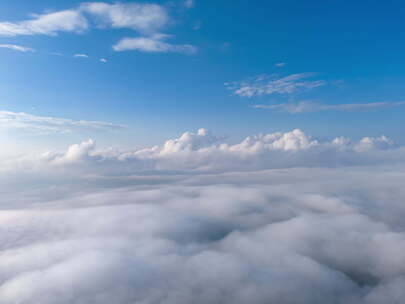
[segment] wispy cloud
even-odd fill
[[[117,51],[134,50],[149,52],[174,52],[178,53],[191,54],[196,52],[197,48],[188,44],[182,44],[176,45],[161,41],[170,36],[160,33],[170,21],[170,19],[167,8],[161,5],[146,3],[118,3],[112,4],[101,2],[85,2],[72,9],[40,14],[33,14],[30,19],[17,22],[0,22],[0,36],[41,35],[55,36],[62,32],[66,32],[80,34],[92,28],[103,29],[129,29],[137,32],[142,37],[136,38],[124,38],[113,48]],[[194,4],[193,0],[186,0],[183,5],[190,9]]]
[[[11,44],[0,44],[0,48],[4,48],[13,50],[21,52],[34,52],[35,50],[31,48],[23,46]]]
[[[99,61],[103,63],[107,63],[107,59],[103,58],[102,57]]]
[[[160,5],[155,4],[129,3],[121,3],[111,4],[99,2],[94,2],[92,3],[85,3],[80,6],[79,10],[84,13],[95,19],[95,21],[98,27],[117,28],[125,28],[148,34],[158,31],[169,22],[169,17],[166,8]]]
[[[195,5],[195,1],[193,0],[185,0],[184,2],[184,6],[187,8],[191,8]]]
[[[187,44],[180,45],[172,44],[163,41],[170,36],[161,34],[157,34],[150,37],[124,38],[112,47],[116,51],[123,51],[134,50],[143,52],[158,53],[167,53],[171,52],[175,53],[192,54],[197,53],[197,47]]]
[[[276,75],[260,75],[244,81],[225,83],[226,88],[235,94],[241,97],[249,97],[247,98],[276,94],[292,94],[303,90],[307,90],[322,86],[323,86],[327,83],[323,80],[306,80],[315,76],[315,73],[300,73],[298,74],[294,74],[281,78]]]
[[[77,10],[65,10],[46,14],[34,15],[32,19],[14,23],[10,22],[0,22],[0,35],[3,36],[36,35],[57,35],[58,32],[70,32],[79,33],[85,31],[89,26],[87,19]]]
[[[281,111],[296,114],[312,112],[329,111],[366,111],[399,106],[405,105],[405,101],[395,102],[382,102],[366,103],[346,104],[342,104],[330,105],[307,101],[295,103],[289,103],[270,105],[254,105],[254,108],[272,110]]]
[[[52,117],[38,116],[22,112],[0,111],[0,129],[24,129],[31,132],[38,133],[69,133],[74,131],[86,129],[95,130],[116,130],[125,128],[124,126],[110,123],[97,121],[75,120],[62,118]]]
[[[86,54],[74,54],[73,57],[78,58],[87,58],[90,57]]]
[[[277,67],[283,67],[287,64],[284,62],[278,62],[274,65]]]
[[[154,4],[124,3],[111,4],[100,2],[94,2],[92,3],[84,3],[73,9],[59,11],[50,13],[40,14],[33,14],[31,19],[18,22],[0,22],[0,36],[7,36],[32,35],[56,35],[60,32],[67,32],[80,33],[90,28],[91,23],[100,28],[126,28],[148,33],[158,30],[167,23],[169,19],[166,9],[162,6]]]

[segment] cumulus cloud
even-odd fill
[[[4,48],[13,50],[21,52],[34,52],[35,50],[31,48],[19,45],[11,44],[0,44],[0,48]]]
[[[227,144],[225,139],[202,128],[196,132],[188,132],[159,146],[131,151],[97,150],[93,140],[70,146],[65,152],[50,152],[40,156],[14,160],[2,160],[0,175],[2,209],[0,213],[0,303],[119,303],[240,303],[359,304],[400,303],[404,297],[405,251],[404,199],[405,159],[404,149],[396,146],[386,137],[374,138],[366,137],[358,141],[342,137],[329,141],[317,140],[299,130],[252,136],[236,144]]]
[[[324,80],[306,80],[315,76],[315,73],[300,73],[298,74],[294,74],[284,77],[279,77],[276,75],[260,75],[244,81],[225,83],[226,88],[231,91],[236,95],[249,98],[268,95],[279,94],[283,95],[295,93],[304,90],[310,90],[327,84]]]
[[[254,105],[255,108],[262,109],[275,110],[282,111],[294,114],[313,112],[328,111],[367,111],[400,106],[405,105],[405,102],[401,101],[399,102],[377,102],[369,103],[347,104],[340,104],[332,105],[324,104],[308,101],[304,101],[297,103],[288,103],[269,105]]]
[[[108,59],[102,58],[101,57],[100,62],[105,63],[109,60],[106,60]]]
[[[168,53],[170,52],[188,54],[193,54],[197,52],[197,48],[194,46],[186,44],[182,45],[171,44],[164,41],[170,36],[159,34],[157,34],[149,37],[124,38],[115,45],[113,47],[114,50],[119,52],[122,51],[134,50],[143,52],[156,53]]]
[[[46,117],[29,114],[22,112],[0,111],[0,129],[23,129],[29,132],[42,133],[66,133],[81,129],[106,130],[121,129],[123,126],[105,122],[79,120],[75,120],[53,117]]]

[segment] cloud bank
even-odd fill
[[[99,150],[91,140],[70,147],[64,152],[49,152],[41,155],[2,160],[0,175],[2,209],[0,213],[0,303],[172,303],[299,303],[306,304],[327,303],[358,304],[401,303],[404,297],[405,258],[404,189],[405,150],[386,137],[368,137],[358,140],[339,137],[330,141],[317,140],[299,130],[251,136],[236,144],[228,144],[224,138],[202,129],[195,133],[188,132],[159,146],[131,151]]]

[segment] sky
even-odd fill
[[[250,0],[224,1],[182,0],[158,2],[127,1],[109,2],[2,0],[0,4],[0,243],[0,304],[81,304],[85,303],[202,304],[269,304],[405,304],[405,138],[402,131],[405,107],[404,66],[404,4],[399,1],[254,1]]]
[[[340,135],[354,137],[386,135],[404,143],[401,124],[405,109],[403,75],[405,46],[402,32],[404,8],[400,1],[343,2],[339,1],[230,1],[178,1],[136,2],[132,1],[87,3],[78,1],[19,1],[3,0],[0,5],[0,81],[1,111],[33,115],[30,119],[43,118],[104,122],[115,126],[100,128],[84,126],[73,129],[63,125],[53,129],[36,120],[34,129],[28,123],[21,125],[21,118],[2,112],[2,137],[10,153],[22,146],[34,150],[43,149],[51,144],[60,147],[93,137],[101,146],[115,145],[127,148],[156,144],[189,130],[207,128],[228,137],[235,142],[248,135],[299,128],[324,139]]]

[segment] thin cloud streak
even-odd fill
[[[0,129],[24,129],[25,131],[37,133],[69,133],[74,131],[86,129],[93,130],[117,130],[125,128],[125,126],[104,122],[97,121],[75,120],[62,118],[52,117],[38,116],[21,112],[3,111],[0,111]]]
[[[312,102],[305,102],[294,103],[290,103],[270,105],[255,105],[252,107],[259,109],[263,109],[279,111],[287,112],[293,114],[298,114],[314,112],[329,111],[367,111],[380,109],[400,106],[405,105],[405,101],[395,102],[381,102],[367,103],[345,104],[330,105]]]
[[[194,46],[186,44],[182,45],[171,44],[164,41],[162,41],[170,37],[167,35],[158,34],[151,37],[127,38],[120,40],[117,44],[113,46],[113,49],[118,52],[125,51],[134,50],[142,52],[155,53],[179,53],[191,55],[196,53],[199,50]]]
[[[34,52],[36,51],[32,48],[19,45],[11,44],[0,44],[0,48],[4,48],[16,51],[23,52]]]
[[[312,78],[317,75],[313,73],[300,73],[294,74],[281,78],[276,75],[260,75],[244,81],[225,83],[225,87],[236,95],[249,98],[277,94],[284,95],[296,93],[301,91],[313,89],[322,86],[326,85],[326,81],[322,80],[307,80],[308,78]]]

